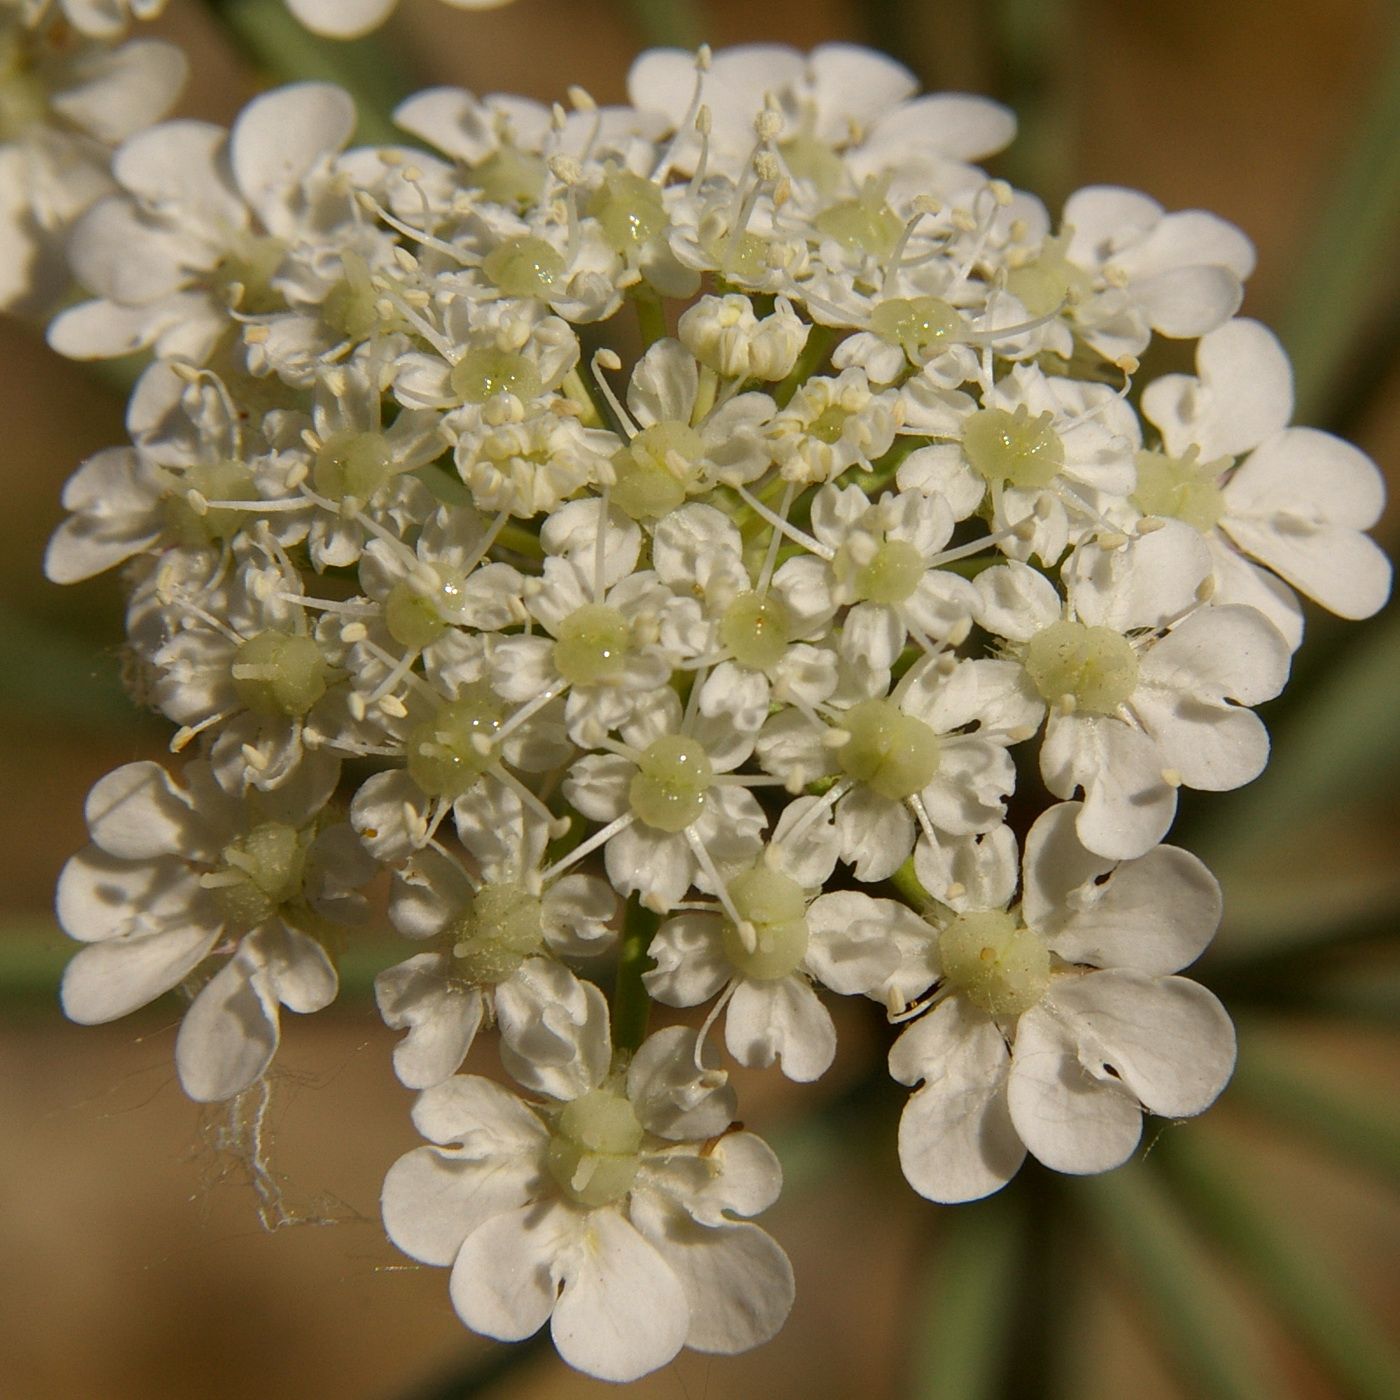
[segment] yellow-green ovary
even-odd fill
[[[703,747],[696,741],[685,736],[671,735],[655,740],[642,755],[629,789],[630,804],[637,817],[652,828],[671,833],[680,832],[697,821],[703,812],[707,794],[714,777],[713,768]]]
[[[940,760],[940,740],[926,723],[904,713],[891,701],[869,700],[852,707],[841,725],[851,738],[835,751],[843,771],[890,800],[902,800],[924,789],[937,773]]]
[[[1052,704],[1071,696],[1077,709],[1096,714],[1113,714],[1137,687],[1138,661],[1129,641],[1113,629],[1064,620],[1041,630],[1029,641],[1025,661],[1027,672],[1043,697]]]
[[[988,911],[959,915],[939,936],[940,953],[946,978],[970,1003],[995,1016],[1015,1016],[1038,1003],[1050,982],[1050,954],[1043,940],[1008,912]]]
[[[569,1198],[583,1207],[602,1207],[620,1199],[630,1191],[638,1171],[643,1129],[628,1099],[604,1089],[594,1089],[565,1105],[559,1117],[548,1151],[549,1168],[556,1182]]]
[[[737,913],[753,928],[755,947],[748,949],[737,926],[728,918],[723,921],[722,934],[725,950],[731,962],[750,978],[769,981],[792,974],[805,957],[809,941],[804,891],[795,881],[780,872],[761,865],[740,874],[728,883],[728,893]]]
[[[1033,418],[1022,404],[1013,413],[999,408],[980,409],[969,416],[964,425],[963,453],[975,472],[989,483],[999,482],[1019,489],[1042,489],[1052,483],[1065,463],[1063,443],[1052,425],[1053,415],[1047,412]]]
[[[474,984],[497,984],[517,971],[526,958],[539,951],[544,943],[541,902],[518,884],[487,884],[478,891],[469,909],[448,926],[447,935],[451,940],[455,972]]]
[[[443,706],[435,717],[412,731],[407,747],[408,773],[427,795],[454,800],[468,790],[497,761],[496,733],[500,728],[503,706],[484,686],[467,688],[458,699]]]
[[[560,675],[572,684],[581,685],[605,684],[619,680],[623,674],[630,647],[631,631],[627,620],[619,610],[602,604],[590,604],[576,610],[559,624],[554,651],[554,664]]]

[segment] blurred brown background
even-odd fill
[[[51,1000],[64,942],[51,928],[50,893],[61,862],[84,841],[81,800],[92,781],[121,762],[161,752],[163,731],[134,717],[115,689],[120,606],[110,580],[63,590],[43,582],[40,563],[63,481],[82,456],[123,438],[121,398],[85,369],[58,360],[29,329],[0,324],[5,547],[0,552],[0,813],[0,927],[12,984],[0,1014],[0,1400],[391,1399],[425,1396],[481,1343],[465,1334],[448,1305],[445,1272],[411,1265],[385,1242],[377,1221],[377,1190],[387,1164],[416,1141],[387,1057],[392,1041],[364,997],[287,1030],[271,1115],[272,1162],[297,1213],[335,1223],[263,1233],[248,1184],[225,1175],[216,1151],[218,1120],[182,1099],[171,1068],[174,1014],[166,1007],[99,1030],[66,1025]],[[1209,207],[1254,238],[1261,258],[1245,310],[1268,318],[1287,298],[1310,223],[1389,39],[1381,0],[1082,0],[1067,6],[1066,67],[1047,94],[1058,130],[1075,138],[1043,167],[1067,187],[1096,181],[1136,185],[1172,208]],[[678,1400],[895,1395],[903,1382],[907,1336],[924,1287],[923,1245],[945,1225],[885,1161],[793,1193],[765,1222],[795,1259],[798,1307],[778,1342],[744,1359],[708,1359],[691,1354],[637,1385],[637,1394]],[[636,37],[623,4],[600,0],[525,0],[490,14],[461,13],[433,0],[407,0],[385,36],[428,82],[554,99],[579,82],[601,101],[620,100]],[[1400,1335],[1400,1200],[1366,1175],[1267,1127],[1227,1101],[1210,1115],[1212,1133],[1248,1158],[1262,1197],[1302,1220],[1393,1335]],[[910,19],[913,57],[941,85],[986,88],[1000,79],[978,43],[978,0],[867,7],[835,0],[710,0],[711,42],[877,40]],[[1071,1338],[1081,1362],[1073,1394],[1087,1400],[1181,1398],[1136,1305],[1107,1265],[1094,1273]],[[1400,1098],[1393,1033],[1318,1020],[1289,1031],[1296,1061],[1393,1106]],[[228,122],[255,86],[195,0],[174,0],[157,29],[191,48],[195,75],[183,112]],[[802,1091],[761,1078],[740,1086],[748,1125],[768,1132],[842,1087],[840,1068],[829,1084]],[[1393,385],[1354,430],[1394,483],[1400,475],[1400,391]],[[528,1397],[601,1395],[608,1389],[541,1357],[512,1377],[501,1393]],[[1304,1397],[1333,1395],[1274,1322],[1258,1321]],[[1395,864],[1394,809],[1365,813],[1367,861]],[[879,1052],[858,1014],[850,1025],[848,1065]],[[76,701],[71,680],[97,673],[111,702]],[[45,630],[67,639],[58,652],[33,646]]]

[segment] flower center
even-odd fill
[[[482,268],[486,276],[509,296],[545,298],[565,271],[565,259],[552,245],[537,237],[525,236],[506,241],[483,260]]]
[[[524,208],[536,204],[542,195],[548,169],[542,157],[522,150],[511,144],[504,144],[482,161],[471,167],[466,179],[467,185],[480,189],[487,199],[504,205]]]
[[[453,368],[449,377],[452,391],[466,403],[481,404],[501,393],[511,393],[524,402],[536,398],[543,392],[543,382],[536,364],[528,357],[518,352],[491,348],[479,348],[468,352]]]
[[[585,205],[586,214],[597,219],[606,242],[617,252],[624,255],[634,252],[666,228],[667,218],[663,206],[661,189],[656,183],[629,171],[609,169],[600,186],[591,193]]]
[[[1180,458],[1153,451],[1140,451],[1136,454],[1137,486],[1130,500],[1146,515],[1170,517],[1181,520],[1205,534],[1216,526],[1227,510],[1224,495],[1218,484],[1219,477],[1233,462],[1228,456],[1209,463],[1199,463],[1196,459],[1197,449],[1193,447]]]
[[[945,976],[969,1002],[994,1016],[1017,1016],[1038,1003],[1050,982],[1050,954],[1043,940],[1013,916],[1002,911],[985,911],[958,915],[938,937]]]
[[[642,755],[629,789],[630,804],[637,817],[648,825],[665,832],[680,832],[698,820],[704,808],[707,792],[714,779],[713,767],[702,745],[693,739],[678,735],[668,735],[654,741]]]
[[[280,906],[297,896],[302,888],[308,846],[297,829],[279,822],[264,822],[228,844],[222,851],[219,867],[202,881],[212,892],[226,918],[233,923],[252,928],[269,920]]]
[[[385,623],[393,639],[409,649],[421,650],[442,635],[449,625],[442,613],[459,607],[465,583],[464,577],[458,571],[435,568],[436,586],[427,594],[403,579],[392,588],[385,602]]]
[[[954,307],[939,298],[924,296],[911,299],[892,299],[881,302],[872,310],[871,331],[885,342],[903,348],[911,360],[917,363],[927,358],[930,351],[956,341],[962,329],[962,318]]]
[[[331,435],[318,451],[313,466],[313,480],[319,493],[335,500],[350,499],[365,502],[394,476],[392,453],[384,436],[380,433],[345,431]]]
[[[235,654],[231,670],[234,687],[241,703],[249,709],[269,717],[305,715],[325,693],[328,683],[328,665],[314,638],[269,629],[241,644]]]
[[[893,254],[904,232],[904,223],[885,201],[885,192],[888,182],[869,177],[858,199],[841,201],[823,210],[816,216],[815,225],[820,232],[829,236],[849,252],[870,255],[882,262]]]
[[[731,962],[749,977],[758,980],[771,980],[787,976],[795,970],[805,956],[809,940],[805,898],[802,888],[792,879],[775,870],[761,865],[741,873],[728,883],[728,892],[737,912],[752,926],[756,936],[755,948],[747,948],[736,926],[728,918],[724,921],[722,931],[724,947]]]
[[[613,460],[616,481],[610,499],[633,519],[658,518],[683,503],[695,478],[695,465],[704,455],[704,445],[698,433],[685,423],[668,419],[642,429]]]
[[[191,507],[185,493],[191,488],[207,500],[236,500],[257,501],[258,495],[251,470],[245,463],[230,460],[208,463],[196,463],[186,468],[179,479],[177,491],[164,501],[164,513],[170,531],[185,548],[200,548],[214,541],[228,538],[242,528],[248,517],[248,512],[231,508],[210,508],[200,515]]]
[[[1007,280],[1007,290],[1021,302],[1031,316],[1036,317],[1048,315],[1067,303],[1084,300],[1093,293],[1093,281],[1087,272],[1069,263],[1064,256],[1070,241],[1067,236],[1047,237],[1038,258],[1010,271]]]
[[[619,610],[602,604],[591,604],[575,610],[559,624],[554,651],[555,667],[564,679],[576,685],[597,685],[618,681],[622,676],[631,647],[631,633],[628,621]]]
[[[271,280],[278,270],[286,251],[283,241],[272,236],[241,233],[213,273],[214,288],[223,300],[244,314],[258,315],[287,310],[283,294],[272,286]]]
[[[800,130],[790,138],[779,143],[778,148],[792,178],[809,181],[821,194],[829,194],[840,188],[845,171],[843,163],[838,153],[815,135],[817,112],[815,103],[806,103],[802,112]]]
[[[595,1207],[611,1204],[627,1194],[637,1176],[643,1129],[628,1099],[604,1089],[594,1089],[565,1105],[559,1117],[547,1154],[550,1172],[566,1195],[580,1206]]]
[[[1053,704],[1070,695],[1077,709],[1099,714],[1112,714],[1133,692],[1137,685],[1138,661],[1130,643],[1114,629],[1061,620],[1041,630],[1029,641],[1025,662],[1028,674],[1045,699]]]
[[[435,717],[414,730],[407,745],[407,766],[411,777],[427,795],[454,800],[470,789],[497,760],[496,734],[502,724],[503,704],[484,686],[467,687],[458,699],[443,706]]]
[[[329,327],[348,339],[358,342],[368,337],[380,322],[380,295],[373,286],[364,259],[349,251],[341,254],[345,277],[333,287],[321,303],[321,316]]]
[[[890,800],[901,800],[927,787],[939,768],[941,744],[929,725],[902,712],[895,703],[887,700],[868,700],[855,705],[847,714],[842,726],[851,738],[836,751],[841,768],[848,774]]]
[[[475,985],[500,983],[514,973],[529,956],[539,951],[543,944],[541,903],[520,885],[505,883],[484,885],[476,895],[469,909],[448,925],[446,932],[451,941],[456,973]]]
[[[749,591],[737,595],[726,609],[720,623],[720,638],[737,662],[755,670],[765,671],[776,664],[785,654],[791,637],[792,623],[790,611],[781,598],[771,593],[765,594]]]
[[[895,539],[877,542],[866,535],[862,543],[867,547],[854,550],[847,546],[839,550],[833,564],[838,576],[849,586],[854,601],[866,600],[883,606],[893,606],[905,601],[913,594],[928,569],[923,555],[908,541]],[[862,556],[865,562],[856,562]]]
[[[1046,487],[1054,480],[1064,464],[1064,444],[1052,426],[1053,416],[1049,411],[1032,418],[1024,405],[1018,405],[1013,413],[997,408],[977,410],[964,423],[963,452],[973,469],[989,483],[1001,482],[1016,488],[1037,489]]]

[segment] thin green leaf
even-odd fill
[[[1379,291],[1393,293],[1394,246],[1400,231],[1400,16],[1388,5],[1390,31],[1371,97],[1357,119],[1355,144],[1340,169],[1323,214],[1314,227],[1307,250],[1293,279],[1297,290],[1279,322],[1281,338],[1293,358],[1299,419],[1315,421],[1328,403],[1358,351],[1358,340],[1375,327]]]
[[[1320,1251],[1300,1234],[1293,1214],[1263,1209],[1236,1181],[1236,1164],[1217,1148],[1209,1147],[1198,1133],[1167,1134],[1158,1155],[1175,1179],[1179,1194],[1202,1228],[1223,1241],[1259,1291],[1271,1301],[1352,1400],[1393,1400],[1400,1395],[1400,1357],[1391,1349],[1356,1297],[1328,1266]]]
[[[1400,1120],[1395,1103],[1365,1096],[1308,1072],[1292,1068],[1290,1051],[1266,1034],[1252,1033],[1241,1036],[1241,1054],[1229,1093],[1331,1148],[1348,1161],[1377,1172],[1394,1184],[1400,1184]]]
[[[294,19],[282,0],[205,0],[252,62],[275,82],[317,80],[335,83],[347,89],[355,100],[359,118],[355,139],[362,144],[410,144],[410,139],[393,125],[392,111],[411,90],[410,82],[381,34],[347,42],[321,38],[308,32]]]
[[[1113,1242],[1149,1308],[1149,1317],[1163,1344],[1163,1354],[1201,1400],[1275,1400],[1286,1391],[1274,1376],[1233,1298],[1224,1289],[1216,1271],[1151,1172],[1138,1162],[1103,1175],[1072,1183],[1086,1213]]]
[[[1005,1194],[946,1212],[947,1230],[930,1263],[925,1295],[917,1323],[910,1395],[921,1400],[989,1400],[997,1394],[1007,1361],[1008,1299],[1014,1297],[1017,1269],[1025,1248],[1025,1212],[1020,1199]]]

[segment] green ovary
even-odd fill
[[[464,585],[463,576],[453,571],[438,570],[438,585],[427,595],[402,580],[392,588],[385,602],[385,623],[393,639],[405,647],[418,650],[437,640],[450,626],[443,616],[443,607],[450,609],[459,601]]]
[[[804,120],[804,129],[791,139],[779,143],[779,152],[793,178],[810,181],[822,195],[838,189],[845,175],[845,166],[839,154],[812,134]]]
[[[1146,515],[1177,518],[1205,534],[1216,526],[1226,511],[1225,495],[1217,483],[1220,476],[1231,464],[1229,457],[1205,464],[1197,463],[1194,448],[1178,459],[1155,451],[1139,451],[1136,455],[1137,486],[1130,500]]]
[[[772,980],[791,975],[805,956],[809,941],[809,929],[805,918],[806,902],[802,889],[795,881],[779,872],[760,865],[742,873],[728,883],[728,894],[737,912],[754,930],[756,946],[750,951],[733,922],[725,918],[722,930],[724,948],[731,962],[747,976],[756,980]]]
[[[304,716],[326,692],[328,666],[318,644],[310,637],[268,630],[243,643],[235,654],[231,670],[235,690],[244,707],[267,716]]]
[[[714,780],[713,768],[703,747],[696,740],[672,734],[654,741],[642,755],[629,789],[630,804],[638,819],[652,827],[668,833],[680,832],[697,821],[703,812],[707,792]]]
[[[469,909],[447,926],[446,934],[451,939],[455,973],[476,985],[497,984],[513,974],[529,956],[538,952],[543,946],[542,911],[540,902],[521,886],[512,884],[486,884],[476,895]]]
[[[1013,413],[996,408],[978,410],[964,423],[963,452],[973,469],[986,481],[1023,489],[1041,489],[1052,483],[1064,465],[1064,445],[1052,425],[1053,415],[1047,412],[1033,418],[1024,405],[1018,405]]]
[[[280,906],[301,893],[307,852],[302,833],[290,826],[275,822],[265,822],[231,842],[222,850],[220,866],[202,882],[211,890],[225,917],[232,922],[247,927],[254,927],[268,920]]]
[[[911,299],[892,299],[879,303],[872,312],[871,331],[887,343],[901,347],[914,361],[923,358],[931,349],[955,342],[962,329],[962,318],[954,307],[939,298],[925,296]]]
[[[1112,629],[1063,620],[1039,631],[1029,642],[1025,662],[1027,672],[1043,697],[1051,704],[1071,696],[1076,709],[1099,714],[1112,714],[1136,689],[1139,663],[1129,641]]]
[[[994,1016],[1016,1016],[1037,1005],[1050,982],[1050,954],[1042,939],[1010,914],[999,910],[961,914],[938,936],[945,978],[972,1004]]]
[[[216,507],[199,514],[191,507],[184,493],[192,489],[207,501],[256,501],[258,497],[251,470],[242,462],[226,460],[212,463],[197,463],[184,470],[179,481],[179,491],[164,502],[165,519],[171,532],[186,548],[199,548],[234,535],[247,520],[247,512],[231,508]]]
[[[313,480],[318,492],[334,500],[350,499],[366,501],[395,475],[392,453],[385,438],[379,433],[346,431],[334,434],[326,440],[318,452],[313,465]]]
[[[435,718],[414,729],[407,746],[407,763],[410,776],[427,795],[454,800],[467,791],[497,761],[496,734],[500,727],[503,705],[485,686],[468,687],[458,699],[442,707]]]
[[[479,188],[487,199],[500,204],[527,207],[539,202],[548,172],[543,158],[510,145],[505,145],[471,168],[465,182],[472,187]]]
[[[546,297],[565,272],[565,262],[561,254],[543,239],[525,236],[506,241],[483,260],[482,268],[487,277],[508,295],[520,297]]]
[[[270,284],[286,253],[286,248],[280,239],[265,235],[240,234],[236,239],[230,251],[213,272],[215,290],[244,314],[261,315],[286,310],[285,297]],[[235,286],[242,289],[233,303]]]
[[[628,171],[609,171],[599,187],[591,193],[585,207],[585,212],[599,221],[605,241],[617,252],[623,254],[635,251],[666,228],[667,219],[663,206],[660,185]]]
[[[628,1099],[603,1089],[594,1089],[565,1105],[559,1117],[548,1151],[548,1164],[555,1181],[569,1198],[581,1206],[600,1207],[621,1199],[630,1190],[638,1172],[643,1129]]]
[[[727,607],[720,624],[720,638],[737,662],[756,670],[766,670],[775,665],[785,654],[791,637],[792,623],[790,611],[782,599],[770,593],[745,592],[737,596]]]
[[[616,479],[610,495],[612,502],[634,519],[658,518],[684,503],[695,477],[695,464],[704,456],[704,445],[698,433],[686,424],[676,421],[663,421],[642,429],[612,461]]]
[[[468,352],[453,368],[450,374],[450,384],[454,394],[465,403],[483,404],[496,395],[509,392],[525,402],[536,398],[543,392],[543,382],[536,364],[526,356],[518,352],[489,348],[481,348]]]
[[[594,685],[615,682],[622,677],[631,646],[631,633],[628,621],[619,610],[605,605],[591,604],[576,610],[559,623],[554,651],[554,665],[564,679],[575,685]]]
[[[904,223],[885,201],[884,196],[888,181],[880,182],[870,178],[858,199],[839,202],[820,212],[815,219],[816,228],[833,239],[850,252],[868,254],[882,262],[889,258],[898,246],[904,231]]]
[[[911,543],[901,540],[888,540],[879,545],[874,554],[866,563],[857,567],[848,562],[847,566],[855,600],[869,601],[879,605],[892,606],[905,601],[913,594],[928,568],[924,558]]]
[[[1006,289],[1020,301],[1032,317],[1046,316],[1065,305],[1086,299],[1094,291],[1091,275],[1066,261],[1065,255],[1070,239],[1062,235],[1046,239],[1040,254],[1035,260],[1009,272]]]
[[[845,772],[889,800],[902,800],[924,789],[937,773],[940,760],[940,742],[928,724],[905,714],[891,701],[869,700],[852,707],[842,725],[851,738],[836,751],[840,765]]]

